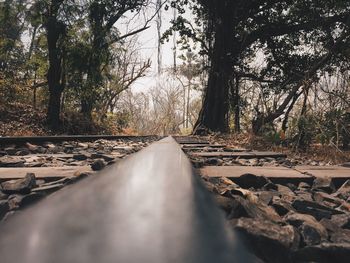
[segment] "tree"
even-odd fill
[[[49,89],[49,100],[47,114],[48,123],[51,125],[53,129],[58,129],[60,123],[60,119],[61,99],[64,88],[63,80],[62,76],[62,72],[64,52],[64,44],[66,32],[66,24],[59,19],[59,12],[61,7],[64,2],[63,0],[52,0],[46,7],[44,15],[44,25],[46,32],[47,42],[48,48],[49,66],[47,74],[47,78]]]
[[[182,64],[178,66],[175,72],[173,73],[177,79],[181,84],[183,88],[183,119],[184,127],[188,130],[191,120],[191,112],[190,108],[191,100],[191,92],[198,89],[199,87],[197,79],[202,69],[202,62],[196,54],[191,51],[187,51],[179,57],[182,61]],[[191,125],[193,128],[193,123]]]
[[[78,91],[81,103],[81,112],[89,119],[91,119],[91,113],[98,100],[100,89],[109,77],[111,72],[107,72],[114,59],[112,50],[115,43],[119,43],[126,38],[147,29],[149,21],[140,28],[122,35],[119,32],[114,26],[117,21],[123,17],[126,12],[138,12],[149,3],[147,0],[133,1],[98,1],[94,0],[78,3],[74,1],[50,0],[38,0],[33,4],[32,13],[32,17],[37,17],[42,18],[42,25],[45,30],[47,40],[48,66],[47,78],[49,89],[49,97],[47,117],[49,125],[56,130],[60,125],[60,112],[62,108],[62,100],[63,92],[67,86]]]
[[[24,13],[24,5],[22,1],[11,1],[7,0],[0,3],[0,88],[1,96],[0,100],[4,103],[15,99],[17,89],[16,87],[22,80],[20,72],[23,68],[25,63],[24,59],[23,44],[21,39],[24,29],[24,23],[23,19]]]
[[[294,96],[295,85],[300,82],[300,71],[304,65],[312,72],[314,63],[320,66],[310,77],[314,77],[317,72],[332,63],[340,51],[339,46],[346,46],[347,42],[346,38],[339,39],[339,35],[346,34],[348,30],[350,3],[343,0],[328,2],[330,1],[239,1],[188,0],[184,1],[174,1],[172,5],[179,9],[179,13],[184,13],[186,4],[196,17],[194,21],[197,28],[182,16],[175,21],[172,29],[201,43],[203,52],[209,56],[210,65],[208,83],[204,95],[204,103],[195,130],[205,129],[224,132],[229,130],[229,91],[237,76],[261,80],[273,90],[293,90],[292,94],[288,98],[288,102],[281,105],[282,113]],[[247,61],[253,59],[259,50],[265,53],[265,58],[269,61],[257,75]],[[334,43],[337,47],[337,52],[331,52],[329,61],[323,64],[318,62]],[[261,127],[261,120],[272,122],[275,118],[260,115],[257,119],[254,130],[258,132]],[[300,67],[291,62],[300,61]],[[313,45],[314,50],[307,50]],[[274,81],[282,78],[283,82]]]
[[[116,107],[119,95],[124,91],[130,88],[136,81],[144,76],[146,72],[151,66],[151,61],[149,60],[143,61],[140,57],[136,44],[137,44],[136,39],[134,39],[123,45],[119,45],[112,49],[112,58],[114,62],[110,68],[109,77],[104,80],[100,94],[98,104],[99,102],[98,109],[100,119],[102,119],[106,116],[108,112],[113,113]]]
[[[114,26],[119,20],[123,18],[124,14],[128,12],[140,12],[142,8],[147,7],[149,0],[142,0],[132,1],[128,0],[116,1],[98,1],[94,0],[89,3],[88,11],[89,13],[88,17],[91,34],[91,51],[88,58],[88,63],[87,80],[82,94],[81,105],[81,111],[87,118],[91,118],[91,113],[98,94],[98,88],[103,82],[103,69],[109,65],[111,59],[110,48],[113,44],[121,41],[126,38],[138,33],[149,28],[149,23],[153,18],[154,16],[147,20],[144,25],[123,35],[119,33]]]

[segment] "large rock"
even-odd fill
[[[310,215],[293,212],[289,213],[284,217],[284,219],[285,221],[292,225],[296,227],[298,227],[305,223],[318,225],[319,223],[315,219],[314,217]]]
[[[328,243],[324,243],[314,246],[309,246],[294,252],[292,256],[293,256],[293,262],[309,262],[328,263],[332,262],[333,263],[348,263],[350,258],[350,243],[337,243],[335,244],[326,242]]]
[[[327,235],[325,235],[323,236],[320,232],[318,228],[315,228],[315,227],[308,224],[304,224],[299,227],[299,230],[302,238],[302,242],[306,245],[316,245],[322,243],[320,242],[327,239]]]
[[[261,202],[267,205],[269,205],[271,202],[274,196],[279,197],[279,193],[274,191],[258,191],[260,192],[256,192],[256,194]]]
[[[265,185],[271,182],[269,179],[263,176],[258,176],[253,174],[247,173],[242,175],[237,179],[237,181],[238,185],[246,189],[252,188],[257,189],[261,188]]]
[[[289,187],[279,184],[277,184],[277,190],[281,195],[294,196],[295,196],[295,194]]]
[[[315,220],[315,218],[309,215],[297,213],[289,213],[284,217],[285,221],[289,223],[291,225],[298,228],[300,231],[302,237],[302,241],[307,245],[312,245],[319,244],[322,240],[326,240],[328,238],[328,234],[324,226]]]
[[[298,248],[300,238],[296,230],[291,226],[281,226],[268,220],[244,218],[230,221],[231,224],[236,231],[241,234],[250,250],[256,255],[264,261],[272,263],[276,263],[285,262],[285,263],[292,262],[291,259],[290,252]]]
[[[73,159],[79,161],[87,160],[88,158],[89,157],[85,154],[81,153],[79,154],[75,154],[73,155]]]
[[[290,203],[276,196],[275,195],[272,199],[270,204],[280,216],[283,216],[292,211],[296,211],[295,210]]]
[[[331,178],[329,177],[317,177],[314,181],[312,187],[313,190],[318,191],[323,191],[330,194],[331,192],[332,194],[335,190],[335,187],[333,183]]]
[[[214,177],[210,177],[212,178],[207,178],[207,181],[215,186],[214,192],[220,193],[222,195],[226,195],[229,197],[231,197],[230,191],[233,189],[237,189],[240,187],[231,180],[225,177],[220,177],[218,178]]]
[[[92,170],[95,171],[99,171],[103,169],[106,165],[105,161],[102,159],[96,159],[91,165]]]
[[[28,149],[29,150],[34,153],[37,153],[39,147],[36,145],[32,144],[28,142],[25,144]]]
[[[293,201],[292,205],[295,210],[301,213],[312,215],[314,217],[319,221],[323,218],[327,218],[330,219],[332,215],[337,214],[341,214],[342,212],[323,205],[316,202],[301,199],[297,199]]]
[[[274,209],[266,205],[259,201],[255,200],[248,200],[243,198],[239,196],[235,196],[232,201],[232,209],[229,215],[228,216],[229,219],[245,217],[252,218],[267,220],[269,220],[275,222],[279,222],[281,221],[281,217],[276,213]]]
[[[3,192],[7,194],[13,194],[17,193],[26,194],[30,192],[32,188],[36,185],[35,175],[32,173],[27,173],[25,177],[22,179],[20,179],[8,181],[1,183],[1,187]]]

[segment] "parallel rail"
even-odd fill
[[[224,216],[194,173],[188,159],[173,138],[168,137],[119,162],[95,176],[86,179],[80,183],[67,187],[14,217],[0,227],[0,255],[2,263],[24,262],[29,263],[107,263],[111,262],[134,263],[138,262],[155,263],[217,263],[253,262],[240,240],[225,224]]]

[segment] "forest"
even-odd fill
[[[337,150],[349,148],[350,133],[350,2],[346,0],[296,0],[292,1],[256,0],[244,1],[184,0],[176,1],[164,0],[121,0],[117,1],[101,0],[0,0],[0,135],[79,134],[190,134],[205,135],[214,133],[259,135],[272,143],[284,143],[303,150],[312,144],[330,145]],[[156,60],[143,55],[139,36],[156,26]],[[171,45],[172,65],[162,65],[162,46]],[[147,76],[156,80],[137,91],[132,87]],[[153,68],[157,68],[157,74],[151,74]],[[164,27],[166,18],[171,21]]]

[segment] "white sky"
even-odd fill
[[[158,55],[158,38],[156,18],[149,24],[150,28],[138,34],[138,41],[140,48],[140,55],[144,60],[151,59],[151,67],[146,74],[146,76],[136,81],[132,87],[132,90],[137,92],[146,91],[157,84],[157,80],[160,76],[158,74],[158,65],[157,61]],[[170,41],[164,43],[161,47],[162,63],[162,69],[171,67],[174,64],[173,59],[173,42],[171,38]],[[163,7],[162,12],[162,24],[161,31],[162,33],[170,27],[170,22],[173,17],[173,11],[170,7],[166,12]],[[139,17],[136,19],[134,19],[132,27],[129,24],[129,28],[138,28],[143,25],[144,25],[144,21],[143,17]],[[129,21],[129,16],[125,17],[125,21]],[[153,14],[154,8],[148,12]],[[125,29],[125,24],[123,25]]]

